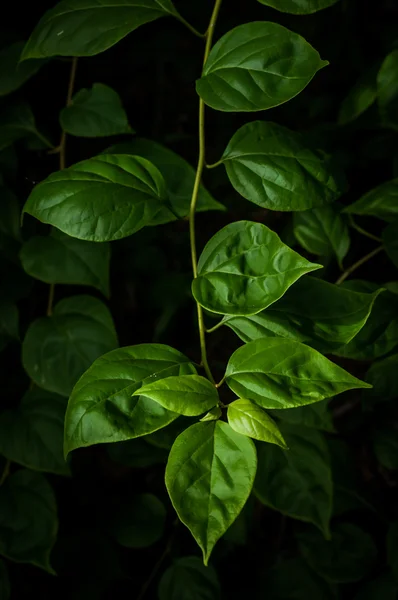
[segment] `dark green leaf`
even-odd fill
[[[282,12],[285,12],[293,14],[310,14],[331,6],[339,0],[259,0],[260,3],[270,6]]]
[[[381,116],[384,124],[398,130],[398,49],[390,53],[383,62],[377,76],[377,88],[378,102]]]
[[[383,401],[387,401],[398,397],[398,354],[394,354],[372,364],[365,379],[374,387],[366,393],[369,398],[379,399]]]
[[[102,242],[115,240],[131,235],[150,223],[166,199],[166,187],[163,177],[154,165],[145,159],[136,156],[104,154],[76,164],[68,169],[54,173],[34,188],[25,205],[24,210],[41,221],[52,225],[71,236],[90,241]]]
[[[380,576],[376,579],[364,585],[361,589],[359,593],[355,596],[355,600],[397,600],[398,594],[398,585],[389,572]]]
[[[332,415],[328,407],[328,401],[324,400],[310,405],[288,409],[277,409],[270,411],[272,416],[297,426],[303,426],[325,431],[328,432],[334,432],[334,428],[333,424]]]
[[[205,567],[200,559],[194,556],[188,556],[174,561],[172,565],[164,573],[159,583],[158,590],[158,594],[159,600],[219,600],[220,596],[220,586],[216,571],[210,566]]]
[[[329,524],[332,513],[333,485],[329,453],[325,440],[321,433],[312,429],[294,426],[282,422],[281,427],[282,433],[290,449],[285,451],[274,445],[260,444],[258,451],[258,469],[255,484],[255,493],[264,504],[290,517],[313,523],[327,536],[329,532]]]
[[[0,554],[13,561],[23,563],[29,563],[54,573],[50,563],[50,554],[56,539],[58,527],[57,510],[55,497],[52,489],[43,475],[27,470],[20,470],[7,479],[0,489]]]
[[[77,380],[91,365],[98,357],[118,346],[112,318],[106,306],[98,300],[89,296],[75,296],[63,300],[56,305],[52,316],[38,319],[31,324],[24,339],[22,350],[22,359],[24,367],[30,377],[39,387],[68,397]]]
[[[18,64],[25,42],[19,41],[6,47],[0,51],[0,96],[6,95],[18,89],[40,69],[44,61],[33,60],[26,63]]]
[[[259,312],[280,298],[285,292],[300,276],[321,267],[308,261],[282,243],[277,235],[263,224],[247,221],[239,221],[226,226],[215,235],[205,246],[198,263],[198,277],[193,281],[192,290],[195,299],[208,310],[216,313],[238,315],[251,315]]]
[[[7,568],[3,560],[0,559],[0,600],[9,600],[11,591]]]
[[[334,201],[344,192],[346,186],[344,178],[324,153],[311,149],[300,134],[292,132],[286,128],[271,122],[255,121],[245,125],[236,132],[230,141],[220,161],[225,164],[228,176],[233,186],[243,197],[264,208],[279,211],[291,211],[304,210],[321,206]]]
[[[71,105],[63,109],[60,114],[60,123],[63,130],[72,135],[82,137],[96,137],[109,136],[126,133],[134,133],[129,125],[127,116],[125,112],[119,95],[110,87],[100,83],[94,83],[91,89],[82,89],[73,97]],[[30,62],[21,64],[29,64]]]
[[[41,135],[36,128],[34,116],[30,108],[27,104],[23,103],[23,104],[12,105],[8,108],[0,113],[0,151],[6,148],[18,140],[31,136],[38,137],[42,139]],[[46,142],[47,147],[50,144]]]
[[[11,461],[17,463],[34,470],[66,475],[70,472],[63,456],[63,437],[64,421],[67,402],[65,398],[39,389],[34,389],[24,395],[18,410],[7,410],[0,413],[0,453]]]
[[[53,8],[45,13],[30,37],[22,53],[22,59],[40,58],[51,56],[90,56],[95,55],[109,48],[140,26],[164,16],[171,15],[180,18],[170,0],[127,0],[121,4],[119,0],[103,0],[94,4],[89,0],[62,0]]]
[[[178,436],[188,427],[193,423],[197,421],[197,419],[193,419],[179,415],[177,419],[173,421],[165,427],[145,436],[145,441],[158,448],[170,450]],[[194,368],[188,371],[194,373]]]
[[[370,535],[355,525],[343,523],[335,527],[330,540],[325,540],[321,534],[313,530],[309,530],[298,535],[300,550],[308,564],[321,576],[331,583],[346,583],[358,581],[367,574],[373,565],[377,554],[377,550]]]
[[[70,398],[65,420],[65,454],[76,448],[102,443],[122,441],[140,437],[164,427],[177,418],[178,414],[167,410],[149,398],[131,395],[144,384],[171,376],[195,373],[195,369],[187,357],[171,347],[159,344],[142,344],[116,350],[98,359],[77,383]]]
[[[275,422],[267,414],[263,409],[249,400],[243,399],[239,399],[228,404],[228,422],[232,428],[237,432],[257,440],[279,445],[283,448],[288,449],[282,435]]]
[[[318,70],[327,65],[328,61],[322,61],[318,53],[305,39],[278,24],[269,22],[251,22],[234,28],[222,37],[212,49],[203,69],[202,77],[196,82],[196,90],[205,103],[215,109],[230,112],[242,111],[246,112],[268,109],[286,102],[298,94],[307,86]]]
[[[171,450],[166,470],[166,486],[174,507],[180,519],[189,529],[203,552],[204,563],[207,565],[211,553],[216,543],[240,513],[248,498],[252,488],[257,466],[256,450],[252,440],[233,431],[229,425],[220,421],[212,421],[193,425],[183,432],[176,440]]]
[[[392,426],[390,427],[386,426],[381,428],[377,428],[373,435],[373,446],[376,457],[379,463],[385,468],[391,470],[398,470],[398,430]]]
[[[19,319],[18,310],[14,303],[8,302],[0,302],[0,351],[4,348],[10,340],[19,338]]]
[[[277,408],[292,408],[309,404],[331,397],[350,389],[371,387],[367,383],[360,381],[313,349],[303,344],[282,338],[263,338],[249,343],[235,351],[229,360],[226,372],[226,381],[229,387],[239,396],[252,400],[264,408],[272,409]]]
[[[308,568],[305,562],[299,558],[295,558],[282,561],[267,572],[262,582],[262,588],[267,591],[267,600],[332,600],[333,596],[332,592],[328,589],[327,584]]]
[[[390,526],[388,530],[387,537],[387,560],[388,564],[391,568],[396,581],[398,583],[398,521],[394,521]]]
[[[373,189],[368,192],[358,200],[344,209],[344,212],[359,215],[367,215],[376,217],[388,221],[392,221],[398,218],[398,179],[393,179],[382,184]]]
[[[111,534],[120,545],[130,548],[145,548],[155,543],[162,537],[165,523],[166,514],[166,510],[163,504],[157,497],[152,494],[145,493],[131,496],[115,502],[114,511],[111,511],[111,518],[108,527]]]
[[[377,96],[376,73],[374,69],[371,69],[359,78],[344,99],[341,105],[338,117],[338,121],[341,126],[351,122],[356,119],[368,109],[376,100]]]
[[[23,245],[20,254],[21,263],[26,273],[48,284],[67,284],[92,286],[102,291],[105,295],[109,295],[109,276],[110,246],[106,243],[98,243],[83,241],[72,237],[54,228],[49,236],[37,236],[30,239]]]

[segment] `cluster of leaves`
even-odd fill
[[[323,9],[340,10],[337,0],[262,0],[254,5],[273,19],[237,24],[211,45],[222,1],[216,0],[206,35],[200,35],[169,0],[125,1],[62,0],[43,16],[26,43],[17,41],[1,49],[0,94],[5,97],[0,119],[0,249],[3,258],[0,315],[0,345],[3,355],[20,352],[25,375],[16,384],[3,377],[12,397],[0,411],[0,454],[3,458],[0,494],[0,555],[0,598],[9,599],[8,564],[28,562],[51,573],[64,570],[53,544],[68,545],[58,533],[57,504],[65,486],[73,486],[80,473],[89,478],[89,446],[130,483],[149,473],[143,483],[99,502],[92,553],[97,580],[82,575],[81,597],[101,598],[108,583],[123,578],[116,547],[138,550],[163,543],[163,553],[137,596],[141,599],[158,575],[158,598],[218,598],[225,593],[221,573],[207,564],[215,546],[215,564],[268,536],[264,519],[278,519],[275,550],[285,558],[260,571],[259,589],[270,598],[398,598],[398,515],[390,510],[387,525],[354,466],[350,437],[369,429],[371,457],[384,484],[393,485],[398,459],[394,400],[398,394],[398,288],[393,276],[377,283],[349,277],[367,261],[386,259],[388,273],[398,266],[398,179],[386,178],[361,194],[349,187],[342,156],[331,147],[328,127],[310,132],[264,120],[262,111],[292,104],[328,64],[302,36],[276,22],[280,14],[309,15]],[[190,34],[204,39],[204,67],[195,85],[200,109],[198,170],[159,141],[136,136],[117,91],[101,82],[76,90],[77,58],[100,55],[139,27],[163,17],[171,17]],[[137,343],[116,327],[109,307],[111,250],[132,235],[133,250],[150,256],[138,276],[149,270],[163,285],[152,287],[162,309],[154,340]],[[334,144],[369,127],[393,137],[398,126],[398,51],[390,48],[379,63],[363,74],[341,102],[335,124]],[[71,66],[67,102],[59,112],[60,144],[53,144],[37,126],[29,104],[12,100],[26,82],[59,57],[69,57]],[[177,251],[192,255],[193,277],[167,270],[162,280],[149,250],[154,239],[159,245],[163,230],[182,225],[187,233]],[[217,163],[205,165],[205,106],[214,110],[215,120],[228,113],[260,112],[260,120],[245,121],[222,146]],[[15,150],[59,158],[59,168],[45,177],[24,198],[19,195]],[[201,358],[183,331],[178,349],[159,341],[188,301],[197,308]],[[240,215],[211,235],[196,260],[195,212],[206,212],[204,223],[222,218],[232,194]],[[66,140],[119,136],[124,140],[79,161],[66,166]],[[200,182],[206,165],[221,181],[219,203]],[[29,309],[34,279],[49,293],[47,308]],[[203,553],[203,562],[190,541],[178,541],[185,535],[177,521],[187,526]],[[339,415],[354,411],[356,420],[337,435]],[[228,340],[222,350],[206,352],[214,340]],[[268,225],[278,214],[283,224],[277,235]],[[381,566],[380,553],[385,545],[389,567]],[[167,568],[162,565],[170,553],[175,558]],[[60,287],[66,296],[53,303]],[[293,533],[284,547],[285,528]],[[366,516],[352,522],[352,511]],[[386,154],[393,171],[396,157]],[[254,205],[253,221],[244,217]],[[377,536],[366,523],[374,520]],[[68,290],[83,285],[76,296]]]

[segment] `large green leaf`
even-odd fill
[[[310,405],[288,409],[275,409],[270,411],[271,415],[283,421],[299,426],[303,426],[329,432],[334,432],[333,420],[331,412],[328,407],[328,401],[324,400]]]
[[[109,136],[126,133],[132,133],[131,127],[129,126],[128,119],[119,96],[113,89],[106,85],[99,83],[94,83],[91,89],[81,89],[73,98],[71,104],[63,109],[60,114],[60,123],[63,130],[72,135],[82,137],[94,137]],[[21,64],[29,64],[30,62]]]
[[[43,138],[36,128],[34,116],[28,104],[24,103],[12,105],[0,113],[0,151],[11,145],[17,141],[30,136],[39,137],[43,142]],[[49,145],[47,141],[45,145]]]
[[[303,277],[292,286],[281,299],[269,308],[253,316],[241,317],[225,317],[225,324],[229,327],[245,342],[256,340],[264,337],[281,336],[308,344],[321,352],[330,352],[339,348],[353,339],[364,326],[368,319],[375,301],[381,290],[377,290],[372,293],[366,293],[356,292],[327,282],[315,277]]]
[[[157,225],[174,221],[178,218],[184,218],[189,214],[190,204],[196,171],[186,160],[166,147],[151,140],[143,138],[135,138],[130,141],[115,145],[106,152],[138,155],[149,160],[158,168],[166,183],[168,195],[168,202],[160,209],[149,225]],[[224,206],[215,200],[202,184],[199,189],[196,211],[201,212],[211,210],[225,210]]]
[[[282,433],[290,449],[286,451],[279,448],[275,445],[261,444],[258,450],[258,469],[255,484],[255,493],[264,504],[290,517],[313,523],[327,536],[329,532],[329,524],[332,513],[333,487],[330,458],[327,446],[322,434],[316,430],[282,423],[281,427]]]
[[[9,460],[31,469],[41,471],[65,475],[69,474],[69,469],[63,457],[63,436],[64,422],[67,400],[63,397],[37,388],[25,393],[18,410],[7,410],[0,413],[0,453]]]
[[[299,243],[304,249],[313,254],[327,257],[335,255],[340,266],[349,249],[350,243],[350,237],[347,224],[339,213],[335,204],[325,206],[307,211],[297,212],[293,214],[293,219],[294,235]]]
[[[251,315],[259,312],[280,298],[293,283],[304,274],[320,268],[317,264],[311,263],[285,245],[274,232],[264,225],[248,221],[240,221],[228,225],[215,234],[204,248],[198,263],[198,277],[192,282],[192,292],[197,302],[210,311],[222,314],[243,315]]]
[[[92,286],[102,291],[105,295],[109,295],[109,277],[110,245],[106,243],[98,243],[83,241],[72,237],[54,228],[49,236],[35,236],[28,240],[22,247],[20,254],[21,263],[26,273],[48,284],[67,284]]]
[[[172,0],[126,0],[122,2],[118,0],[99,0],[94,3],[89,0],[62,0],[53,8],[45,13],[33,32],[22,53],[22,59],[39,58],[51,56],[90,56],[103,52],[140,26],[164,16],[171,15],[180,18],[171,1]]]
[[[178,414],[167,410],[155,401],[143,396],[131,396],[134,392],[147,383],[175,375],[195,373],[195,368],[187,357],[171,347],[159,344],[142,344],[115,350],[98,359],[76,384],[70,397],[65,420],[65,454],[76,448],[95,444],[128,440],[145,435],[164,427],[177,418]]]
[[[15,304],[10,302],[0,302],[0,351],[5,347],[10,340],[19,338],[19,317],[18,310]]]
[[[276,424],[263,409],[249,400],[243,399],[239,399],[228,404],[228,423],[235,431],[239,433],[260,441],[276,444],[285,449],[288,449],[282,435]]]
[[[174,507],[180,519],[189,529],[203,552],[204,563],[207,564],[211,553],[216,543],[240,513],[250,494],[253,485],[257,464],[256,450],[252,440],[235,432],[228,424],[220,421],[212,421],[192,425],[177,438],[171,450],[166,470],[166,486]]]
[[[379,107],[382,119],[385,125],[389,126],[397,130],[398,128],[398,49],[391,52],[384,60],[377,75],[377,94]]]
[[[31,324],[23,341],[22,354],[22,359],[24,367],[33,382],[44,389],[65,396],[69,396],[75,383],[82,374],[98,357],[114,348],[118,345],[112,318],[107,308],[101,301],[89,296],[76,296],[62,300],[56,305],[52,316],[40,318]]]
[[[331,202],[338,198],[345,190],[345,178],[325,154],[309,147],[302,136],[274,123],[261,121],[255,121],[242,126],[231,139],[221,159],[225,166],[229,178],[233,186],[243,197],[264,208],[280,211],[291,211],[304,210],[321,206]]]
[[[134,392],[132,396],[143,396],[156,402],[168,410],[186,416],[197,416],[202,414],[211,409],[218,404],[219,400],[217,389],[209,380],[204,377],[192,374],[193,375],[184,375],[172,376],[156,381],[145,384],[139,389]]]
[[[128,155],[103,154],[76,164],[69,168],[52,174],[32,190],[23,210],[45,223],[49,223],[71,236],[90,241],[100,242],[116,240],[131,235],[149,223],[161,208],[167,196],[165,181],[156,167],[146,159]]]
[[[317,71],[327,65],[328,61],[322,61],[318,53],[305,39],[276,23],[268,22],[251,22],[234,28],[222,37],[213,47],[205,64],[201,78],[196,82],[196,90],[205,103],[215,109],[228,112],[244,111],[244,112],[268,109],[286,102],[301,92],[309,83]]]
[[[375,102],[377,97],[376,74],[375,69],[371,69],[366,72],[357,80],[344,99],[341,105],[338,117],[338,121],[341,126],[351,122],[356,119],[368,109]]]
[[[41,60],[34,60],[20,64],[19,61],[25,42],[19,41],[4,48],[0,51],[0,96],[6,95],[18,89],[40,69],[44,62]]]
[[[295,14],[311,14],[331,6],[339,0],[259,0],[259,2],[283,12]]]
[[[313,349],[301,343],[281,338],[274,337],[257,340],[249,343],[235,351],[229,360],[226,372],[226,381],[229,387],[239,396],[252,400],[264,408],[272,409],[277,408],[290,408],[307,405],[336,395],[349,389],[371,387],[366,383],[361,381],[344,370]]]
[[[392,221],[398,218],[398,179],[393,179],[382,184],[371,190],[355,202],[344,209],[344,212],[353,214],[373,216],[388,221]]]
[[[367,574],[373,565],[377,552],[376,548],[370,535],[355,525],[347,523],[341,523],[335,527],[330,540],[326,540],[317,531],[309,530],[298,535],[300,549],[305,559],[316,572],[331,583],[346,583],[358,581]]]
[[[326,583],[311,570],[302,559],[298,558],[282,560],[266,573],[264,577],[261,581],[262,589],[266,590],[266,596],[267,600],[335,600],[335,597]]]
[[[109,513],[109,523],[107,528],[111,534],[120,545],[129,548],[145,548],[155,543],[162,537],[164,529],[166,516],[166,510],[163,504],[154,494],[144,493],[124,496],[122,500],[118,497],[111,506]]]
[[[7,568],[5,562],[0,559],[0,600],[9,600],[11,591],[10,585]]]
[[[8,477],[0,489],[0,554],[13,561],[23,563],[29,563],[54,573],[50,563],[50,554],[56,539],[58,527],[56,500],[52,489],[42,474],[26,470],[20,470]]]
[[[165,571],[160,580],[158,588],[158,594],[159,600],[219,600],[220,596],[220,586],[216,572],[210,565],[205,567],[200,559],[195,556],[187,556],[174,561],[172,565]]]

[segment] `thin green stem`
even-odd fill
[[[350,226],[358,232],[372,240],[380,243],[382,240],[381,238],[369,232],[357,224],[353,218],[352,215],[349,215]]]
[[[205,164],[205,106],[203,100],[199,99],[199,153],[198,162],[191,200],[189,218],[190,243],[193,274],[195,279],[198,275],[195,224],[195,218],[196,208],[201,180]],[[197,302],[197,307],[199,334],[202,363],[207,376],[212,383],[216,383],[215,382],[208,363],[207,356],[204,319],[202,307]],[[205,64],[209,55],[213,38],[214,30],[222,0],[216,0],[208,28],[206,34],[206,41],[203,64]]]
[[[384,249],[383,246],[379,246],[360,259],[355,263],[347,269],[344,272],[338,279],[336,282],[337,285],[341,284],[344,281],[355,271],[364,264],[368,261],[374,257]]]
[[[47,137],[43,135],[40,131],[36,130],[35,129],[35,134],[37,138],[41,141],[50,149],[51,149],[50,151],[54,148],[52,143],[49,141]]]
[[[220,160],[215,163],[208,165],[210,164],[206,164],[206,168],[209,169],[213,169],[221,165],[223,161],[222,160],[222,159]]]
[[[217,388],[220,388],[224,383],[226,379],[226,375],[224,375],[222,379],[221,379],[219,383],[215,384],[216,389]]]
[[[180,15],[176,15],[179,21],[183,24],[196,36],[202,39],[204,39],[206,35],[207,34],[202,34],[198,31],[187,21]]]
[[[222,326],[224,325],[224,320],[222,320],[214,326],[210,328],[206,329],[206,333],[210,334],[217,330]]]

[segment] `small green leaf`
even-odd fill
[[[293,214],[293,220],[294,234],[298,242],[304,249],[313,254],[327,257],[335,254],[340,266],[350,247],[350,237],[347,224],[341,216],[336,208],[336,204],[305,211],[297,212]]]
[[[377,554],[377,550],[370,535],[355,525],[347,523],[341,523],[335,527],[330,540],[325,540],[317,531],[309,530],[298,535],[299,544],[302,555],[308,563],[318,574],[331,583],[347,583],[361,580],[369,571],[372,567]]]
[[[0,413],[0,453],[9,460],[34,470],[65,475],[69,475],[69,469],[63,457],[63,437],[64,421],[67,402],[65,398],[39,389],[35,389],[26,393],[22,400],[18,410],[6,410]]]
[[[34,136],[43,139],[36,128],[34,116],[28,104],[22,103],[23,104],[12,105],[0,113],[0,151],[6,148],[19,140],[33,135]]]
[[[70,397],[65,420],[65,454],[76,448],[102,443],[122,441],[146,435],[164,427],[178,418],[178,414],[167,410],[149,398],[131,395],[144,384],[175,375],[195,374],[195,369],[187,357],[171,347],[159,344],[142,344],[115,350],[96,360],[76,384]]]
[[[121,545],[128,548],[145,548],[154,544],[162,537],[164,529],[166,516],[166,510],[163,504],[157,497],[152,494],[145,493],[124,497],[121,502],[119,497],[114,503],[114,510],[110,512],[111,516],[108,529],[113,538]]]
[[[367,583],[360,589],[358,594],[356,595],[354,600],[397,600],[398,592],[398,584],[394,579],[390,573],[386,573]]]
[[[215,109],[228,112],[244,111],[244,112],[268,109],[286,102],[301,92],[313,78],[317,71],[327,65],[328,61],[322,61],[318,53],[305,39],[278,24],[269,22],[251,22],[234,28],[222,37],[212,49],[203,69],[202,77],[196,83],[197,92],[207,105]]]
[[[22,60],[52,56],[92,56],[104,51],[113,45],[140,26],[162,17],[170,15],[180,18],[171,1],[172,0],[144,0],[127,0],[121,4],[119,0],[104,0],[99,3],[93,3],[89,0],[62,0],[53,8],[47,11],[37,25],[26,45],[22,54]]]
[[[107,308],[101,301],[89,296],[76,296],[62,300],[56,305],[52,316],[40,318],[31,324],[23,341],[22,354],[22,361],[25,369],[29,376],[39,387],[64,396],[69,396],[77,380],[91,365],[98,357],[114,348],[118,345],[112,318]]]
[[[202,414],[217,405],[219,400],[217,390],[213,384],[207,379],[201,376],[195,375],[180,375],[176,376],[172,376],[156,381],[147,383],[133,393],[133,396],[140,396],[151,399],[167,409],[176,413],[187,416],[197,416]]]
[[[390,526],[388,530],[387,537],[387,560],[388,564],[391,568],[396,581],[398,583],[398,521],[394,521]]]
[[[247,124],[240,128],[231,139],[221,159],[224,164],[231,183],[238,193],[248,200],[264,208],[279,211],[299,211],[318,207],[334,201],[345,191],[346,185],[343,174],[333,165],[329,157],[317,150],[311,149],[302,136],[274,123],[261,121],[256,121]]]
[[[0,351],[7,345],[10,340],[19,338],[19,319],[18,310],[14,303],[8,302],[0,302]]]
[[[50,554],[56,539],[58,527],[56,500],[52,489],[43,475],[27,470],[20,470],[8,477],[0,489],[0,512],[1,516],[0,531],[0,554],[12,561],[32,564],[55,574],[50,564]]]
[[[0,600],[9,600],[11,591],[10,585],[7,568],[5,562],[0,559]]]
[[[69,134],[81,137],[96,137],[109,136],[127,133],[134,133],[129,125],[127,116],[118,93],[108,86],[100,83],[94,83],[91,89],[81,89],[73,98],[71,104],[63,109],[60,114],[60,123],[63,130]]]
[[[393,221],[398,218],[398,178],[386,182],[369,191],[358,200],[344,209],[344,212],[359,215],[367,215],[376,217],[388,221]]]
[[[34,188],[25,205],[24,210],[42,222],[51,224],[70,236],[89,241],[101,242],[121,239],[134,233],[150,223],[166,199],[166,187],[163,177],[153,164],[145,159],[136,156],[107,154],[98,156],[78,163],[67,169],[52,174]]]
[[[233,431],[229,425],[219,420],[206,423],[198,423],[190,427],[179,436],[172,447],[166,469],[166,486],[174,507],[180,519],[189,529],[203,552],[204,562],[206,566],[211,553],[216,543],[240,513],[250,494],[255,476],[257,463],[255,446],[250,439]]]
[[[262,589],[267,590],[267,600],[335,600],[335,597],[324,581],[320,578],[310,569],[302,559],[297,558],[285,559],[277,564],[267,572],[261,582]]]
[[[212,408],[205,416],[200,419],[201,422],[212,421],[219,419],[222,415],[222,411],[220,407],[221,406],[217,406],[213,408]]]
[[[342,102],[338,117],[338,123],[341,125],[345,125],[355,120],[369,108],[376,100],[377,96],[376,73],[374,68],[365,72],[356,82]]]
[[[246,221],[239,221],[226,226],[215,235],[205,246],[198,263],[198,277],[192,282],[192,292],[197,302],[210,311],[222,314],[243,315],[251,315],[259,312],[280,298],[295,281],[304,274],[320,268],[317,264],[311,263],[282,243],[277,235],[263,224]]]
[[[306,14],[311,14],[334,5],[339,0],[259,0],[259,2],[282,12],[301,15]]]
[[[316,403],[305,406],[288,409],[279,409],[271,410],[270,412],[272,416],[291,424],[298,426],[303,426],[329,432],[335,432],[333,424],[332,415],[328,407],[328,401],[324,400]]]
[[[93,286],[101,291],[107,296],[109,295],[109,276],[110,246],[106,243],[98,243],[83,241],[72,237],[54,228],[49,236],[37,236],[33,237],[23,244],[20,254],[21,263],[27,274],[49,284],[64,284]]]
[[[381,66],[377,76],[377,95],[380,112],[384,125],[388,126],[396,130],[398,129],[398,50],[395,50],[386,57]]]
[[[235,431],[243,435],[262,441],[278,445],[287,450],[286,443],[277,425],[267,414],[264,410],[249,400],[243,399],[239,399],[228,405],[228,422]]]
[[[396,428],[392,426],[386,426],[384,427],[380,427],[375,430],[372,435],[374,452],[379,463],[385,468],[389,470],[398,470],[398,432]],[[398,569],[397,574],[398,576]]]
[[[4,96],[11,93],[19,88],[38,71],[45,61],[39,60],[33,60],[26,63],[19,64],[20,56],[25,44],[23,41],[18,41],[6,47],[0,51],[0,96]]]
[[[250,399],[266,409],[281,408],[290,408],[307,405],[336,395],[350,389],[371,387],[367,383],[360,381],[313,349],[298,342],[276,337],[253,341],[235,351],[229,360],[226,372],[226,381],[228,385],[238,396]]]
[[[220,596],[220,586],[216,572],[210,565],[205,567],[200,559],[195,556],[189,556],[175,560],[172,565],[163,574],[158,587],[158,594],[159,600],[219,600]]]
[[[258,453],[259,464],[255,484],[255,492],[258,498],[266,505],[290,517],[312,523],[318,527],[325,535],[329,535],[329,524],[332,513],[333,487],[330,458],[327,446],[322,434],[315,430],[281,423],[282,434],[290,449],[286,451],[279,448],[275,445],[263,444],[259,446]]]

